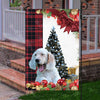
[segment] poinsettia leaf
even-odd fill
[[[66,27],[64,31],[65,33],[67,30],[68,33],[68,35],[71,29],[70,27]]]

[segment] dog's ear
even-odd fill
[[[49,52],[48,53],[48,58],[47,65],[46,69],[50,70],[54,68],[55,66],[55,60],[54,55]]]
[[[49,52],[48,53],[48,61],[47,62],[48,64],[51,63],[55,62],[54,55]]]
[[[35,57],[35,52],[32,56],[31,60],[29,62],[29,67],[34,70],[36,70],[36,66]]]

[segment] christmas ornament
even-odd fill
[[[41,84],[39,82],[35,82],[34,86],[39,86]]]
[[[28,83],[26,84],[26,88],[28,88],[32,85],[29,83]]]
[[[74,86],[76,85],[74,83],[70,83],[69,87],[70,89]]]
[[[74,80],[75,81],[69,84],[68,81],[70,79],[61,78],[63,79],[59,79],[55,85],[53,82],[49,82],[48,84],[47,80],[43,80],[40,82],[34,82],[28,83],[26,84],[26,88],[32,88],[30,89],[40,91],[43,90],[65,90],[63,91],[68,90],[79,90],[79,80],[78,79]]]
[[[44,87],[46,87],[48,83],[47,80],[42,80],[41,83]]]
[[[72,82],[71,79],[67,79],[67,83],[71,83]]]
[[[78,86],[75,86],[71,87],[71,90],[75,90],[74,91],[79,89],[76,87]]]
[[[47,88],[45,90],[49,91],[51,89]]]
[[[40,87],[38,86],[36,86],[36,90],[39,91],[40,91]]]
[[[77,15],[78,13],[78,9],[72,9],[71,12],[72,15]]]
[[[66,86],[68,84],[65,82],[63,82],[63,86]]]
[[[37,10],[36,13],[39,14],[42,12],[39,10]]]

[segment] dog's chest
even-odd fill
[[[45,70],[47,71],[40,73],[40,72],[36,75],[39,75],[39,77],[44,77],[51,80],[55,77],[54,76],[53,71],[51,71]]]

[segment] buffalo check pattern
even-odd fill
[[[41,48],[43,45],[43,41],[42,43],[43,39],[43,15],[41,14],[36,14],[36,9],[28,9],[26,12],[26,37],[25,41],[26,39],[26,45],[25,43],[26,47],[26,80],[25,78],[26,82],[27,83],[34,82],[36,77],[36,69],[35,71],[30,69],[28,63],[29,65],[29,62],[33,53],[36,49]]]

